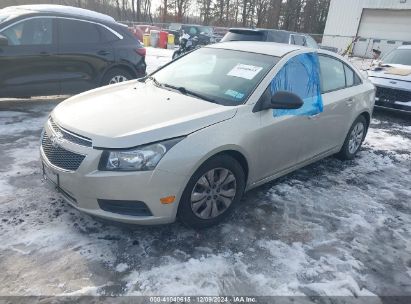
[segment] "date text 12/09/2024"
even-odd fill
[[[257,298],[253,297],[241,296],[187,296],[165,296],[163,297],[159,296],[157,297],[150,297],[149,300],[150,303],[258,303]]]

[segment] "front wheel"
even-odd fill
[[[210,227],[220,222],[230,214],[235,206],[240,200],[243,194],[245,186],[245,176],[242,166],[233,158],[226,155],[221,155],[213,158],[204,163],[193,175],[189,181],[184,191],[179,205],[178,214],[179,219],[188,226],[198,229]]]
[[[368,125],[366,119],[361,114],[355,121],[351,127],[346,138],[342,148],[337,155],[337,157],[343,160],[352,160],[358,152],[365,138],[367,131]]]

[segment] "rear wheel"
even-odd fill
[[[102,85],[108,85],[115,84],[127,81],[132,79],[133,78],[131,74],[127,71],[123,69],[118,68],[114,68],[114,69],[109,70],[105,76],[104,77],[102,83]]]
[[[343,160],[349,160],[353,159],[360,149],[366,135],[368,126],[366,119],[361,114],[355,121],[351,127],[345,140],[343,147],[337,155],[337,157]]]
[[[181,221],[192,228],[204,228],[212,226],[220,222],[230,214],[235,206],[241,198],[243,194],[245,185],[245,175],[241,166],[233,157],[222,155],[213,158],[204,163],[193,175],[189,181],[183,193],[178,210],[178,216]]]

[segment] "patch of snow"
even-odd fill
[[[125,272],[129,267],[128,265],[124,263],[121,263],[117,265],[115,269],[118,272]]]

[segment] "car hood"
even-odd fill
[[[406,81],[411,82],[411,66],[406,65],[394,64],[390,64],[390,67],[385,67],[375,70],[368,70],[367,72],[369,77],[381,78],[393,80]],[[388,71],[392,68],[397,68],[403,70],[409,70],[410,74],[405,76],[397,75],[391,73]]]
[[[154,86],[152,83],[142,83],[134,81],[93,90],[68,99],[57,106],[52,113],[53,120],[62,127],[77,134],[91,138],[94,147],[111,148],[127,148],[175,137],[186,135],[206,127],[234,117],[236,113],[236,107],[228,107],[212,103]]]

